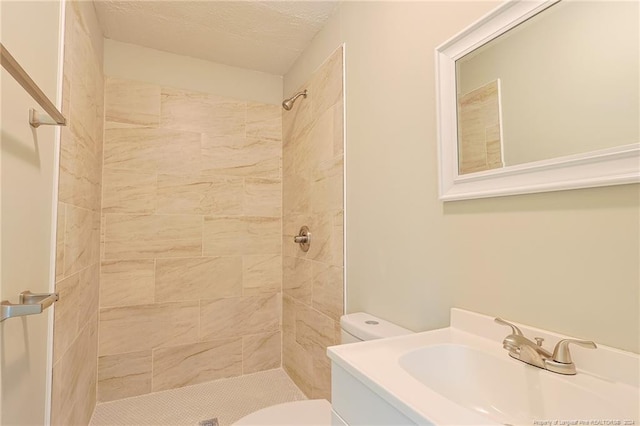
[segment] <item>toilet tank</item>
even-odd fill
[[[341,324],[341,343],[344,344],[390,337],[404,335],[414,333],[397,325],[363,312],[342,315],[340,322]]]

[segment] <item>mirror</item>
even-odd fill
[[[558,0],[542,2],[507,2],[461,33],[437,48],[440,178],[440,198],[444,200],[464,199],[640,182],[640,137],[639,66],[640,46],[639,3],[616,1],[601,2]]]

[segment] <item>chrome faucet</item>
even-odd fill
[[[495,318],[495,322],[499,324],[511,327],[512,333],[505,337],[503,341],[503,347],[508,351],[510,356],[518,360],[556,373],[568,375],[576,375],[576,370],[575,365],[572,361],[568,345],[574,343],[584,347],[593,349],[597,348],[596,344],[591,341],[568,339],[559,340],[552,353],[542,347],[543,338],[536,337],[534,342],[525,337],[518,327],[500,318]]]

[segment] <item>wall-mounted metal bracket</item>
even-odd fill
[[[7,300],[0,302],[0,322],[10,318],[29,315],[39,314],[60,299],[58,293],[52,293],[36,294],[26,290],[19,295],[19,304],[12,304]]]
[[[0,44],[0,63],[31,96],[44,110],[48,116],[47,117],[35,111],[30,111],[29,118],[30,125],[35,128],[42,124],[66,126],[66,119],[62,114],[29,75],[8,51],[1,42]]]
[[[37,128],[42,125],[65,125],[60,123],[55,120],[49,116],[38,111],[32,108],[29,111],[29,122],[32,127]]]

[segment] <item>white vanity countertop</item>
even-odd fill
[[[416,349],[431,345],[454,344],[468,346],[493,356],[505,358],[527,370],[527,374],[548,374],[567,378],[572,384],[589,389],[596,389],[604,395],[618,395],[628,401],[628,406],[638,406],[639,355],[600,345],[597,350],[583,350],[577,347],[572,353],[579,374],[573,376],[563,376],[522,363],[509,357],[507,351],[502,348],[502,340],[511,330],[494,323],[493,317],[453,308],[451,315],[451,327],[399,337],[328,347],[328,354],[332,361],[352,375],[406,416],[418,424],[502,424],[501,419],[492,419],[470,407],[462,407],[426,386],[407,372],[399,363],[400,357]],[[557,341],[568,337],[515,323],[528,338],[541,337],[545,338],[544,346],[552,349]],[[583,419],[588,420],[631,420],[638,424],[640,414],[634,419],[625,418],[615,419]]]

